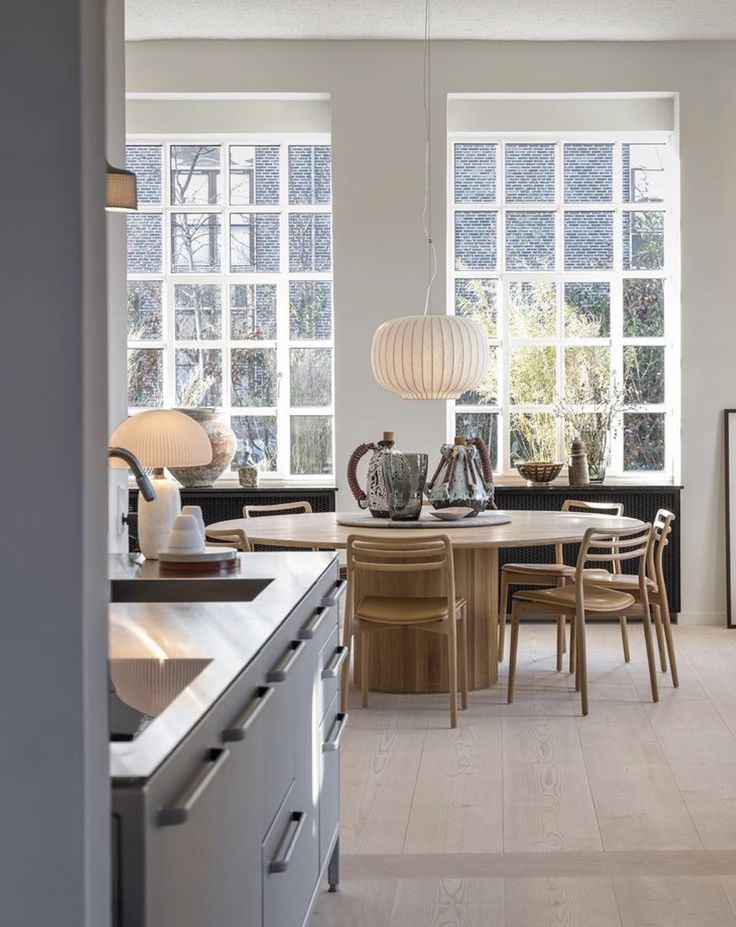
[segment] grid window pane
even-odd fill
[[[289,217],[289,272],[328,272],[331,268],[331,217],[327,214],[297,214],[291,213]]]
[[[613,195],[613,144],[565,144],[564,149],[564,179],[565,203],[575,203],[611,202]]]
[[[510,417],[510,456],[512,463],[516,461],[555,461],[557,457],[557,440],[556,419],[553,414],[538,412],[528,412],[524,413],[513,413]]]
[[[175,336],[177,340],[219,340],[222,336],[222,321],[221,290],[218,285],[204,284],[176,284],[174,288],[175,326]]]
[[[538,203],[553,202],[555,198],[555,145],[544,143],[513,143],[506,145],[506,185],[506,200],[510,203]]]
[[[237,450],[231,466],[232,471],[250,461],[265,471],[277,471],[277,424],[276,417],[271,415],[233,415],[231,419],[231,426],[236,436],[237,442]]]
[[[162,204],[162,145],[127,145],[126,150],[126,168],[136,174],[137,193],[138,203],[143,205],[156,204]]]
[[[234,348],[231,352],[231,380],[232,402],[235,407],[266,407],[275,406],[277,402],[277,386],[276,353],[275,349],[259,348],[252,349]]]
[[[459,397],[457,401],[458,406],[467,405],[497,405],[499,400],[498,383],[498,346],[489,346],[489,368],[485,380],[476,388],[466,392]]]
[[[613,213],[593,211],[567,211],[564,217],[564,235],[565,269],[569,271],[584,270],[613,269]]]
[[[550,211],[523,211],[506,213],[506,269],[512,271],[553,271],[555,267],[555,214]]]
[[[230,220],[230,268],[232,273],[263,272],[278,272],[280,263],[279,230],[279,219],[276,214],[232,213]]]
[[[293,281],[289,282],[289,332],[291,340],[329,340],[332,335],[332,284],[328,281]]]
[[[162,273],[162,216],[158,214],[139,213],[126,215],[127,247],[127,270],[129,274],[150,273]]]
[[[277,334],[277,299],[276,286],[271,284],[235,284],[230,286],[230,336],[232,340],[266,340],[275,339]]]
[[[497,322],[497,288],[496,281],[482,278],[474,279],[457,279],[455,285],[455,315],[471,318],[484,326],[490,339],[496,337],[498,333]]]
[[[486,271],[495,270],[497,263],[497,216],[496,212],[460,211],[455,214],[455,267],[456,271],[479,270]]]
[[[662,471],[665,467],[665,415],[660,413],[625,413],[624,418],[624,469],[631,471]]]
[[[509,286],[509,328],[512,338],[538,338],[555,336],[557,329],[557,306],[556,287],[555,283],[522,282],[514,281]]]
[[[601,282],[573,282],[564,284],[564,335],[569,338],[589,338],[608,337],[610,333],[610,284]]]
[[[570,402],[579,404],[600,403],[602,397],[608,396],[611,382],[610,347],[575,346],[564,348],[565,378],[565,399]]]
[[[149,348],[135,348],[128,351],[127,365],[128,373],[128,405],[132,407],[161,407],[163,403],[163,349]]]
[[[175,354],[176,404],[181,407],[219,407],[222,403],[222,351],[217,349],[177,348]]]
[[[232,145],[229,148],[230,170],[230,204],[235,205],[278,205],[280,196],[279,169],[279,145],[256,146]]]
[[[291,145],[289,149],[289,203],[293,205],[318,205],[329,204],[331,199],[331,148],[325,145]]]
[[[332,417],[324,415],[292,415],[290,420],[291,442],[291,473],[295,475],[315,475],[332,473]]]
[[[312,407],[329,406],[332,398],[332,351],[328,348],[291,348],[290,353],[290,378],[291,406],[296,407]]]
[[[626,212],[623,216],[623,265],[625,270],[658,270],[664,266],[664,213],[656,211]]]
[[[455,416],[455,433],[466,438],[481,438],[489,450],[491,459],[494,469],[498,469],[498,413],[465,412],[458,410]]]
[[[175,205],[215,205],[221,202],[221,146],[201,145],[172,145],[170,150],[171,184],[171,203]]]
[[[662,404],[665,399],[665,357],[664,348],[660,346],[639,345],[624,347],[624,381],[625,401],[631,405],[648,404]]]
[[[454,195],[456,203],[467,204],[496,202],[496,172],[497,144],[476,143],[454,145]]]
[[[128,337],[129,341],[157,340],[162,337],[162,281],[130,281],[128,285]]]
[[[666,146],[661,144],[622,144],[623,191],[623,202],[660,202],[665,199],[666,183],[665,164]]]
[[[556,349],[552,346],[539,347],[517,345],[512,349],[510,361],[510,401],[512,405],[545,405],[555,402],[556,382]]]
[[[174,213],[171,217],[172,273],[214,273],[220,271],[220,215],[205,213]]]
[[[660,279],[627,279],[623,281],[623,295],[624,337],[663,337],[665,333],[664,292],[664,282]]]

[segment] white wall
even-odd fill
[[[394,429],[402,449],[436,451],[445,437],[444,407],[436,402],[406,403],[379,388],[370,373],[369,346],[376,325],[391,316],[418,311],[423,301],[428,257],[421,230],[424,127],[421,100],[422,45],[414,42],[209,42],[171,41],[128,44],[128,89],[145,92],[328,92],[332,108],[336,345],[337,476],[342,506],[347,503],[343,466],[356,443],[378,437],[383,429]],[[732,259],[736,188],[732,180],[736,135],[736,43],[536,43],[436,42],[433,55],[433,184],[438,254],[445,254],[445,151],[447,94],[481,92],[679,92],[682,172],[683,426],[683,609],[685,620],[722,622],[725,610],[722,409],[735,404],[736,376],[731,356],[736,337],[735,291]],[[445,286],[442,264],[434,293],[434,311],[443,311]]]

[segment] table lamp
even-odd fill
[[[110,440],[112,445],[124,448],[136,455],[142,466],[153,470],[151,481],[157,497],[148,503],[139,492],[138,501],[138,537],[140,550],[147,559],[158,559],[159,551],[165,549],[173,523],[181,508],[179,485],[164,473],[164,467],[185,467],[206,465],[212,460],[212,446],[205,430],[195,421],[183,413],[171,410],[148,410],[129,417],[116,428]],[[113,461],[111,466],[126,466],[122,462],[118,465]]]

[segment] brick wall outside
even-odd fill
[[[289,204],[294,205],[320,205],[329,204],[331,197],[331,146],[290,145],[289,150]]]
[[[512,271],[551,271],[555,269],[555,215],[552,211],[506,212],[506,269]]]
[[[158,214],[129,213],[126,217],[127,241],[127,268],[129,273],[162,273],[162,216]]]
[[[126,149],[126,167],[137,174],[137,191],[139,203],[148,204],[160,204],[162,200],[162,187],[161,166],[162,150],[160,145],[128,145]]]
[[[255,202],[260,205],[276,205],[279,201],[279,146],[255,146]]]
[[[497,214],[493,212],[462,211],[455,214],[455,270],[495,270],[497,265]]]
[[[514,143],[506,146],[506,200],[511,203],[534,202],[553,202],[555,197],[555,148],[554,144]]]
[[[565,270],[584,270],[611,269],[613,265],[613,213],[588,211],[568,212],[564,215],[564,232]]]
[[[289,217],[289,272],[307,272],[311,271],[326,272],[331,269],[331,218],[329,214],[303,214],[291,213]]]
[[[575,144],[564,145],[564,192],[565,202],[572,203],[601,202],[611,202],[613,194],[613,146],[609,144]]]
[[[454,194],[456,203],[490,203],[496,201],[496,171],[497,145],[484,143],[462,144],[454,145]]]

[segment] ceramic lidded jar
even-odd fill
[[[493,475],[488,451],[484,443],[480,438],[466,439],[461,436],[456,436],[452,445],[446,444],[441,447],[441,458],[433,475],[427,486],[426,494],[435,509],[439,509],[456,506],[471,508],[476,515],[486,509],[495,509]]]
[[[375,518],[390,518],[384,472],[382,462],[384,457],[399,453],[395,446],[394,432],[384,432],[382,440],[376,443],[368,443],[359,445],[353,452],[348,462],[347,473],[348,484],[360,508],[369,510]],[[357,465],[361,458],[371,450],[372,454],[368,466],[366,491],[361,488],[357,476]]]
[[[217,408],[182,408],[177,410],[191,417],[203,427],[209,438],[212,448],[212,461],[206,465],[194,467],[170,468],[171,475],[187,488],[202,488],[212,486],[215,481],[230,465],[237,449],[237,440],[224,415]]]

